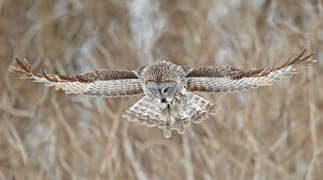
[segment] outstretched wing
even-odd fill
[[[94,71],[83,74],[77,75],[66,76],[62,76],[54,74],[46,74],[42,67],[42,73],[38,73],[33,70],[29,63],[26,59],[22,60],[16,58],[16,61],[19,66],[10,66],[9,71],[15,72],[23,74],[22,78],[29,78],[37,82],[45,83],[45,85],[50,86],[54,86],[56,90],[62,90],[69,94],[82,94],[95,96],[110,97],[117,97],[121,96],[134,95],[143,93],[140,82],[135,72],[124,70],[110,70]]]
[[[302,65],[311,64],[317,62],[311,58],[313,53],[308,53],[304,49],[297,57],[291,58],[285,62],[282,66],[272,68],[268,68],[255,70],[250,70],[246,71],[239,69],[231,67],[222,68],[216,67],[204,67],[191,70],[187,77],[187,85],[189,91],[212,92],[230,92],[253,89],[262,86],[271,85],[276,82],[283,79],[287,78],[298,72]]]

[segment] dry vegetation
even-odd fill
[[[248,1],[222,0],[166,0],[156,1],[134,0],[122,1],[114,0],[0,0],[0,175],[0,179],[182,179],[315,179],[323,178],[323,0],[252,0]],[[48,72],[57,72],[62,74],[86,72],[93,69],[108,68],[133,69],[146,64],[163,59],[167,59],[178,64],[193,66],[216,65],[232,65],[245,68],[270,66],[281,63],[291,55],[305,47],[315,52],[318,63],[314,68],[272,87],[261,88],[247,93],[203,95],[212,99],[219,106],[217,115],[189,129],[183,136],[175,135],[169,140],[161,138],[160,130],[135,125],[121,119],[121,114],[139,98],[104,99],[65,94],[37,84],[20,80],[8,72],[8,66],[12,64],[15,56],[28,58],[37,69],[44,63]]]

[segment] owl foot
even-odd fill
[[[184,127],[183,121],[182,120],[178,120],[176,123],[176,129],[178,134],[183,134],[185,130]]]
[[[162,135],[163,135],[164,138],[170,138],[171,136],[171,132],[170,125],[167,123],[165,123]]]

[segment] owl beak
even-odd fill
[[[160,99],[160,103],[165,104],[167,104],[171,102],[172,100],[172,98],[161,97]]]
[[[159,98],[161,104],[162,103],[169,103],[171,100],[168,98],[166,97],[168,96],[162,93],[162,89],[158,89],[158,91],[160,98],[159,96],[160,100]]]
[[[167,99],[165,98],[161,98],[161,103],[167,103]]]
[[[160,98],[160,103],[167,103],[167,100],[164,96],[162,92],[162,89],[158,89],[158,91]]]

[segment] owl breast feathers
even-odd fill
[[[235,92],[257,88],[257,87],[270,85],[281,80],[289,77],[298,72],[306,65],[310,65],[317,62],[311,58],[313,54],[303,50],[299,55],[291,57],[282,65],[277,67],[252,70],[244,70],[232,67],[221,68],[216,66],[196,68],[192,68],[176,65],[170,62],[164,61],[142,67],[136,71],[122,70],[108,70],[94,71],[83,74],[64,76],[53,74],[47,74],[42,67],[41,74],[34,71],[27,60],[16,59],[18,66],[10,66],[10,71],[22,74],[21,78],[29,78],[36,82],[41,82],[48,86],[53,86],[57,90],[62,90],[68,94],[82,94],[109,98],[116,97],[136,95],[142,95],[143,97],[123,114],[123,117],[130,121],[151,127],[158,127],[162,129],[163,136],[167,138],[171,136],[172,130],[176,130],[180,134],[184,133],[185,128],[191,125],[191,123],[199,123],[216,112],[216,106],[206,99],[193,92],[205,92],[209,93],[218,92]]]

